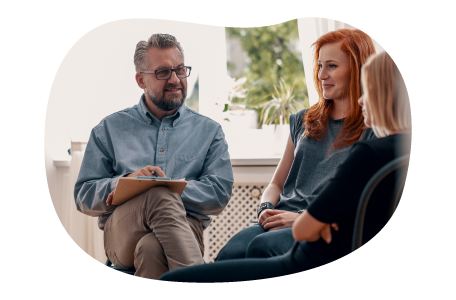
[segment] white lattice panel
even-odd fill
[[[213,262],[222,247],[226,244],[228,240],[238,232],[243,229],[254,224],[249,221],[256,220],[256,209],[260,202],[260,196],[265,188],[267,187],[268,183],[260,183],[250,184],[246,183],[238,184],[233,184],[233,191],[231,199],[222,213],[218,216],[214,217],[209,227],[204,232],[204,237],[205,249],[204,258],[207,263]]]

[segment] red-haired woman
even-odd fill
[[[335,174],[336,167],[344,161],[352,145],[357,141],[375,138],[373,132],[364,125],[361,109],[357,102],[361,94],[360,79],[360,68],[375,51],[371,37],[359,30],[342,29],[324,34],[314,44],[314,79],[319,96],[318,103],[290,117],[290,134],[284,154],[269,185],[264,191],[258,210],[258,224],[242,230],[230,239],[218,255],[217,261],[238,258],[270,257],[284,254],[291,248],[294,242],[291,228],[295,220],[314,200],[330,178]]]

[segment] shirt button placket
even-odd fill
[[[158,153],[156,157],[156,162],[162,169],[163,171],[166,166],[166,155],[165,151],[166,147],[166,134],[167,132],[164,126],[164,124],[161,124],[161,129],[159,129],[157,144]]]
[[[162,132],[165,131],[165,128],[163,127],[161,128]],[[164,152],[164,149],[162,148],[158,151],[163,152]],[[162,136],[161,141],[163,138]]]

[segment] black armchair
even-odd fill
[[[389,210],[388,219],[392,216],[397,206],[403,190],[409,161],[409,155],[405,155],[390,162],[384,166],[369,180],[362,193],[359,202],[356,216],[353,237],[352,252],[362,246],[362,240],[364,223],[366,210],[370,199],[373,192],[380,182],[392,172],[397,170],[397,179],[392,196],[389,203]]]

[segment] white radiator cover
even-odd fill
[[[204,260],[208,263],[213,262],[221,249],[231,237],[241,230],[249,226],[256,225],[249,221],[257,220],[256,213],[256,209],[260,202],[260,197],[256,198],[252,196],[252,189],[260,189],[261,195],[269,183],[235,183],[233,186],[232,196],[228,204],[220,215],[214,217],[209,227],[204,232],[204,241],[205,245]]]

